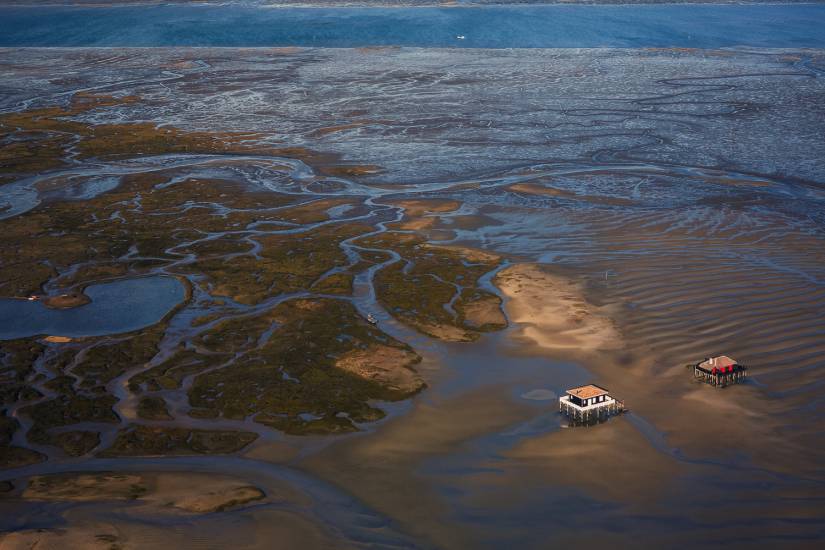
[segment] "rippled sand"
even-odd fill
[[[380,329],[411,346],[423,359],[401,382],[423,390],[410,400],[380,405],[388,415],[350,435],[288,436],[250,421],[186,417],[186,393],[163,393],[184,426],[254,429],[259,438],[236,456],[101,460],[53,455],[48,462],[4,473],[17,487],[0,498],[7,539],[23,545],[44,536],[53,544],[85,544],[100,534],[159,548],[232,539],[243,547],[274,540],[309,546],[480,548],[510,546],[537,548],[576,543],[679,547],[717,544],[814,547],[825,536],[821,367],[825,366],[825,205],[821,108],[825,59],[819,50],[588,50],[530,51],[200,49],[192,50],[1,50],[0,67],[11,79],[0,80],[0,108],[6,112],[60,103],[79,90],[144,98],[137,104],[108,106],[76,117],[90,123],[155,121],[192,131],[246,132],[251,142],[299,145],[320,153],[302,161],[234,155],[160,155],[89,162],[0,187],[0,197],[21,210],[57,197],[37,194],[38,177],[73,196],[64,176],[102,170],[117,175],[171,171],[175,178],[217,176],[275,191],[320,198],[337,219],[357,218],[429,239],[423,250],[462,250],[469,265],[490,257],[504,261],[480,279],[480,288],[501,295],[510,327],[463,344],[428,337],[377,305],[369,274],[356,277],[350,301],[380,316]],[[39,502],[20,497],[26,478],[72,468],[72,463],[124,471],[205,470],[234,477],[267,493],[265,501],[178,524],[152,516],[134,522],[97,505],[44,511],[48,534],[32,535]],[[557,395],[587,381],[606,386],[631,412],[593,428],[568,428],[557,412]],[[728,354],[749,367],[749,383],[720,390],[696,383],[685,365],[714,354]],[[124,421],[163,425],[137,417],[125,374],[112,385]],[[194,341],[185,311],[169,341]],[[274,500],[277,487],[289,493],[283,505]]]
[[[560,355],[592,352],[623,347],[623,343],[610,314],[587,301],[580,284],[572,279],[552,275],[541,270],[538,266],[531,264],[519,264],[501,271],[494,281],[508,300],[507,309],[511,320],[520,326],[519,337],[543,349]]]

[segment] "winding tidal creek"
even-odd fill
[[[817,547],[825,535],[822,369],[825,365],[825,121],[825,41],[822,5],[523,6],[432,8],[270,8],[230,3],[218,6],[0,7],[0,464],[0,546],[319,548],[539,548],[583,544],[683,547],[774,545]],[[607,387],[630,411],[594,426],[575,426],[559,413],[558,399],[568,388],[591,383]],[[748,382],[722,389],[694,382],[690,364],[723,353],[748,366]]]

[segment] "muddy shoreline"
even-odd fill
[[[10,203],[0,222],[0,293],[19,296],[154,273],[186,281],[186,300],[157,323],[137,332],[64,341],[35,338],[1,342],[3,480],[15,485],[0,495],[5,543],[32,542],[33,529],[45,528],[41,541],[109,542],[172,547],[200,533],[241,546],[262,547],[275,536],[311,547],[493,548],[508,545],[530,548],[578,542],[703,547],[712,544],[814,544],[825,535],[820,412],[825,298],[821,121],[809,114],[822,101],[825,58],[820,50],[475,51],[270,49],[0,50],[0,67],[17,78],[0,83],[4,157],[0,202]],[[214,485],[260,498],[179,518],[179,508],[148,505],[155,478],[185,480],[184,471],[234,480]],[[556,407],[564,389],[591,382],[601,383],[629,405],[630,413],[591,428],[569,428]],[[79,477],[59,499],[25,491],[29,477],[71,472],[135,475],[138,491],[118,493],[113,511],[99,496],[122,482],[105,478],[89,501],[73,500]],[[694,383],[686,364],[723,352],[750,366],[750,382],[722,390]],[[724,522],[708,502],[725,506]]]

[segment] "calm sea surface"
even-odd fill
[[[176,5],[85,8],[59,7],[0,7],[0,46],[294,46],[339,47],[382,46],[508,48],[643,47],[825,47],[825,5],[804,5],[668,5],[622,6],[574,5],[437,8],[268,8],[245,6],[208,6]]]

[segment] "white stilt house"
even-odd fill
[[[610,396],[608,390],[596,385],[592,384],[570,389],[560,398],[559,403],[560,412],[569,417],[572,421],[584,423],[597,422],[610,416],[624,411],[624,403]]]

